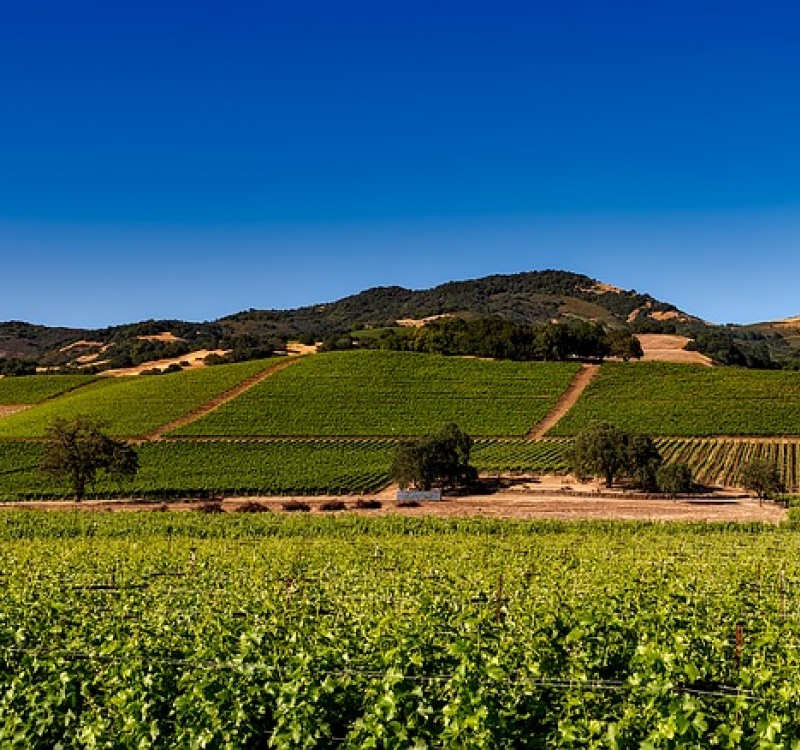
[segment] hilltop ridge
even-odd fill
[[[601,323],[607,327],[637,332],[683,334],[695,340],[695,346],[721,363],[771,367],[777,360],[796,356],[800,343],[779,327],[713,326],[671,304],[635,290],[627,290],[579,273],[549,269],[447,282],[429,289],[413,290],[398,286],[374,287],[335,301],[286,310],[272,309],[250,309],[207,322],[175,320],[150,320],[93,330],[43,326],[17,321],[0,323],[0,358],[17,358],[45,366],[96,367],[102,369],[128,367],[152,360],[180,357],[195,350],[230,350],[238,360],[267,356],[291,339],[309,342],[333,340],[360,331],[397,326],[398,321],[423,320],[437,316],[494,317],[530,325],[581,320]]]

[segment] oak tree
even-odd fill
[[[97,475],[101,472],[118,481],[131,478],[138,472],[138,457],[134,448],[127,443],[110,437],[104,433],[102,423],[88,416],[78,416],[71,419],[58,418],[47,428],[42,469],[56,479],[68,481],[76,500],[80,501],[85,497],[87,488],[95,482]]]

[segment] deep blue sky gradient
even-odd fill
[[[206,319],[250,307],[289,307],[329,300],[374,285],[430,286],[450,279],[552,267],[584,272],[609,282],[648,291],[710,320],[743,322],[800,313],[800,236],[800,9],[790,2],[348,2],[39,1],[6,2],[0,21],[0,242],[3,284],[0,318],[94,327],[150,317]]]

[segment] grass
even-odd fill
[[[787,371],[760,371],[735,368],[710,368],[691,365],[647,362],[623,364],[606,364],[573,408],[550,433],[558,435],[573,435],[596,421],[608,421],[626,430],[653,435],[690,436],[738,435],[749,436],[800,435],[800,375]]]
[[[153,376],[139,376],[99,379],[79,389],[25,411],[0,419],[0,438],[37,438],[43,436],[49,424],[56,418],[72,418],[79,415],[89,415],[106,423],[108,433],[118,436],[136,436],[145,434],[196,409],[251,376],[273,365],[273,360],[263,360]]]
[[[180,435],[243,436],[273,435],[288,436],[393,436],[416,435],[436,430],[446,423],[454,422],[471,435],[523,435],[550,410],[577,372],[579,365],[564,363],[515,363],[398,352],[358,351],[323,354],[303,359],[207,416],[176,431]]]

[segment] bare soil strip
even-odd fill
[[[0,405],[0,418],[8,416],[25,410],[31,408],[32,404],[15,404],[13,405]]]
[[[657,361],[690,364],[698,364],[710,367],[713,366],[713,360],[699,352],[687,350],[687,345],[693,340],[688,337],[668,334],[636,334],[644,352],[643,361]]]
[[[528,432],[527,439],[538,440],[545,436],[575,404],[583,392],[599,371],[599,365],[583,364],[581,369],[557,402],[553,409],[535,426]]]
[[[274,512],[284,513],[285,502],[299,500],[309,505],[312,514],[338,515],[342,512],[369,515],[388,515],[429,516],[445,518],[474,517],[521,520],[606,520],[672,522],[750,522],[757,521],[776,524],[786,521],[788,511],[777,505],[768,502],[761,506],[751,499],[728,502],[695,503],[663,499],[644,499],[633,496],[614,498],[569,497],[562,495],[533,495],[516,492],[503,492],[492,495],[445,499],[441,502],[425,502],[414,508],[399,507],[391,490],[373,496],[382,503],[379,509],[357,509],[357,497],[347,496],[225,498],[221,508],[227,512],[234,512],[247,503],[256,502]],[[70,501],[11,502],[0,504],[0,510],[15,508],[58,511],[101,511],[114,512],[137,511],[195,511],[208,501],[158,503],[134,502],[127,500],[88,500],[81,503]],[[324,503],[332,499],[340,500],[345,503],[346,511],[332,512],[323,510]]]
[[[237,385],[196,409],[171,422],[161,426],[149,434],[144,436],[142,440],[159,440],[167,433],[191,423],[199,419],[241,395],[277,372],[284,369],[299,360],[300,356],[285,360],[276,366],[272,366],[243,381]]]

